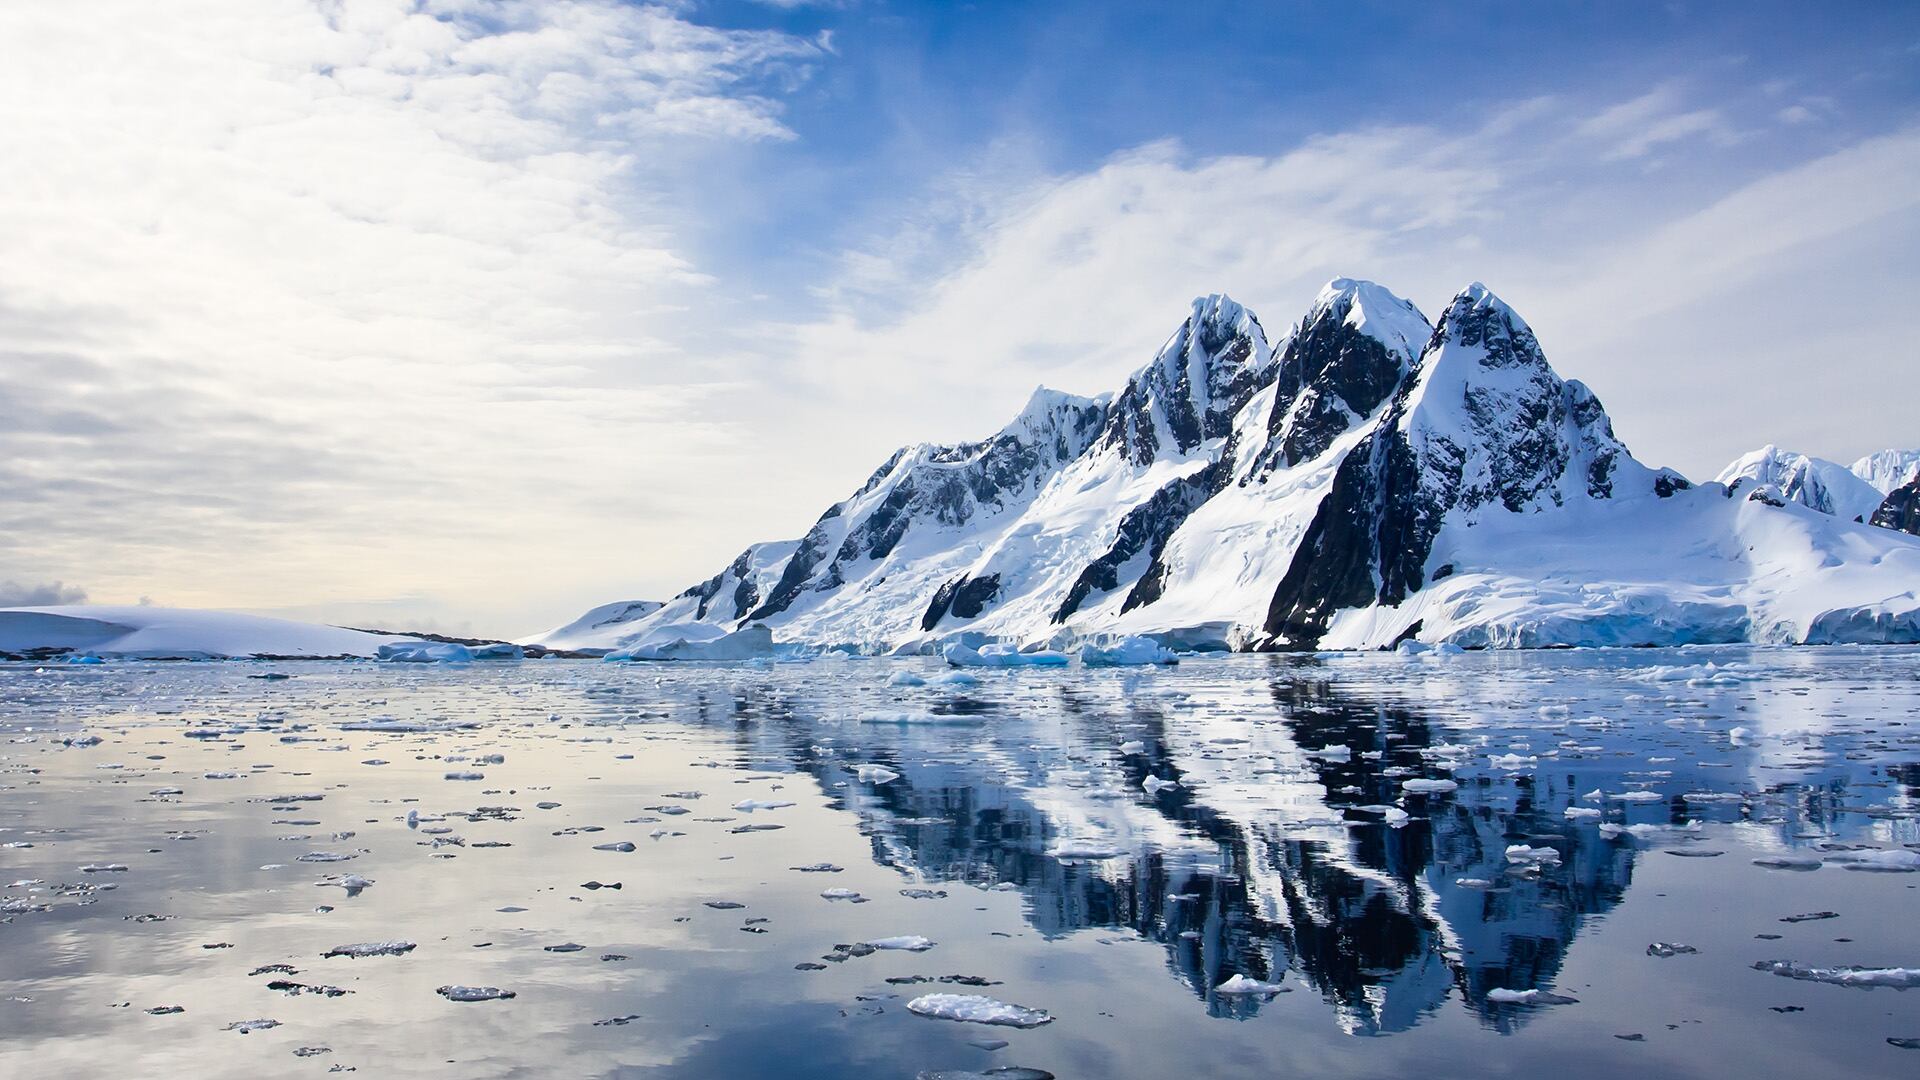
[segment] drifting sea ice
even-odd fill
[[[1920,968],[1903,968],[1899,967],[1871,968],[1857,966],[1837,967],[1814,967],[1783,960],[1758,961],[1752,965],[1754,969],[1793,979],[1866,989],[1883,988],[1906,989],[1920,987]]]
[[[1215,994],[1234,996],[1272,996],[1281,993],[1289,992],[1290,988],[1280,984],[1256,980],[1242,974],[1235,974],[1214,988]]]
[[[940,1019],[1021,1028],[1035,1028],[1051,1022],[1053,1018],[1044,1011],[1000,1001],[980,995],[928,994],[911,1000],[906,1007],[917,1015]]]
[[[1486,997],[1489,1002],[1522,1006],[1545,1006],[1577,1003],[1577,999],[1538,989],[1519,991],[1503,988],[1489,990]]]

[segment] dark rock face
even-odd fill
[[[1097,445],[1117,447],[1128,461],[1140,466],[1151,462],[1165,449],[1189,454],[1206,441],[1229,434],[1234,416],[1260,388],[1267,369],[1263,334],[1256,319],[1233,301],[1219,295],[1195,302],[1194,311],[1147,368],[1131,379],[1113,400]]]
[[[1920,536],[1920,476],[1889,492],[1870,520],[1872,525]]]
[[[962,577],[948,582],[937,591],[921,621],[921,630],[930,631],[950,612],[958,618],[969,619],[977,617],[998,594],[1000,579],[998,574],[990,574],[977,578]]]
[[[1396,392],[1406,375],[1409,359],[1347,322],[1357,298],[1348,292],[1312,313],[1281,351],[1276,366],[1276,396],[1267,422],[1268,448],[1262,460],[1261,476],[1279,467],[1291,467],[1325,452],[1337,437],[1374,412]]]
[[[696,618],[706,619],[711,611],[716,612],[718,617],[725,619],[738,619],[747,613],[757,601],[757,587],[751,576],[751,562],[756,549],[750,548],[741,553],[725,570],[679,594],[680,598],[697,599]],[[725,590],[729,580],[735,583],[730,596],[731,606],[723,611],[713,608],[713,602]]]

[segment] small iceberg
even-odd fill
[[[1081,647],[1080,656],[1083,664],[1090,667],[1177,664],[1178,655],[1152,638],[1144,636],[1127,636],[1106,644],[1088,644]]]
[[[911,1000],[907,1006],[909,1011],[924,1017],[1026,1029],[1038,1027],[1051,1022],[1053,1018],[1046,1012],[1020,1005],[1007,1003],[979,995],[929,994]]]

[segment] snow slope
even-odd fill
[[[206,658],[375,656],[381,645],[418,639],[228,612],[141,606],[104,606],[76,605],[0,609],[0,652],[24,653],[36,650],[69,650],[72,654],[136,658]]]
[[[762,624],[782,643],[912,652],[992,642],[1059,650],[1120,635],[1148,635],[1172,646],[1253,649],[1386,646],[1405,636],[1489,647],[1718,641],[1920,640],[1920,540],[1870,524],[1882,493],[1875,485],[1906,468],[1898,453],[1863,460],[1868,480],[1839,466],[1769,447],[1735,463],[1722,483],[1696,488],[1675,472],[1643,466],[1617,438],[1596,395],[1553,371],[1532,328],[1480,283],[1456,295],[1434,326],[1412,305],[1373,283],[1337,278],[1282,339],[1271,345],[1253,314],[1222,295],[1198,298],[1167,341],[1115,391],[1091,399],[1041,389],[1008,427],[979,443],[904,447],[799,540],[753,545],[722,571],[652,611],[600,609],[529,643],[639,651],[677,641],[697,643]]]

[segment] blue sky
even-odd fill
[[[1557,368],[1592,385],[1638,456],[1703,478],[1765,441],[1839,460],[1920,440],[1912,421],[1913,303],[1920,272],[1920,7],[1895,4],[1638,4],[626,3],[610,0],[141,0],[27,0],[0,8],[0,191],[0,508],[0,599],[80,595],[496,634],[530,632],[598,601],[669,594],[709,574],[750,541],[798,534],[902,442],[979,438],[1013,415],[1036,383],[1097,394],[1147,359],[1199,293],[1231,292],[1280,335],[1328,277],[1371,277],[1433,312],[1468,281],[1484,280],[1530,319]]]

